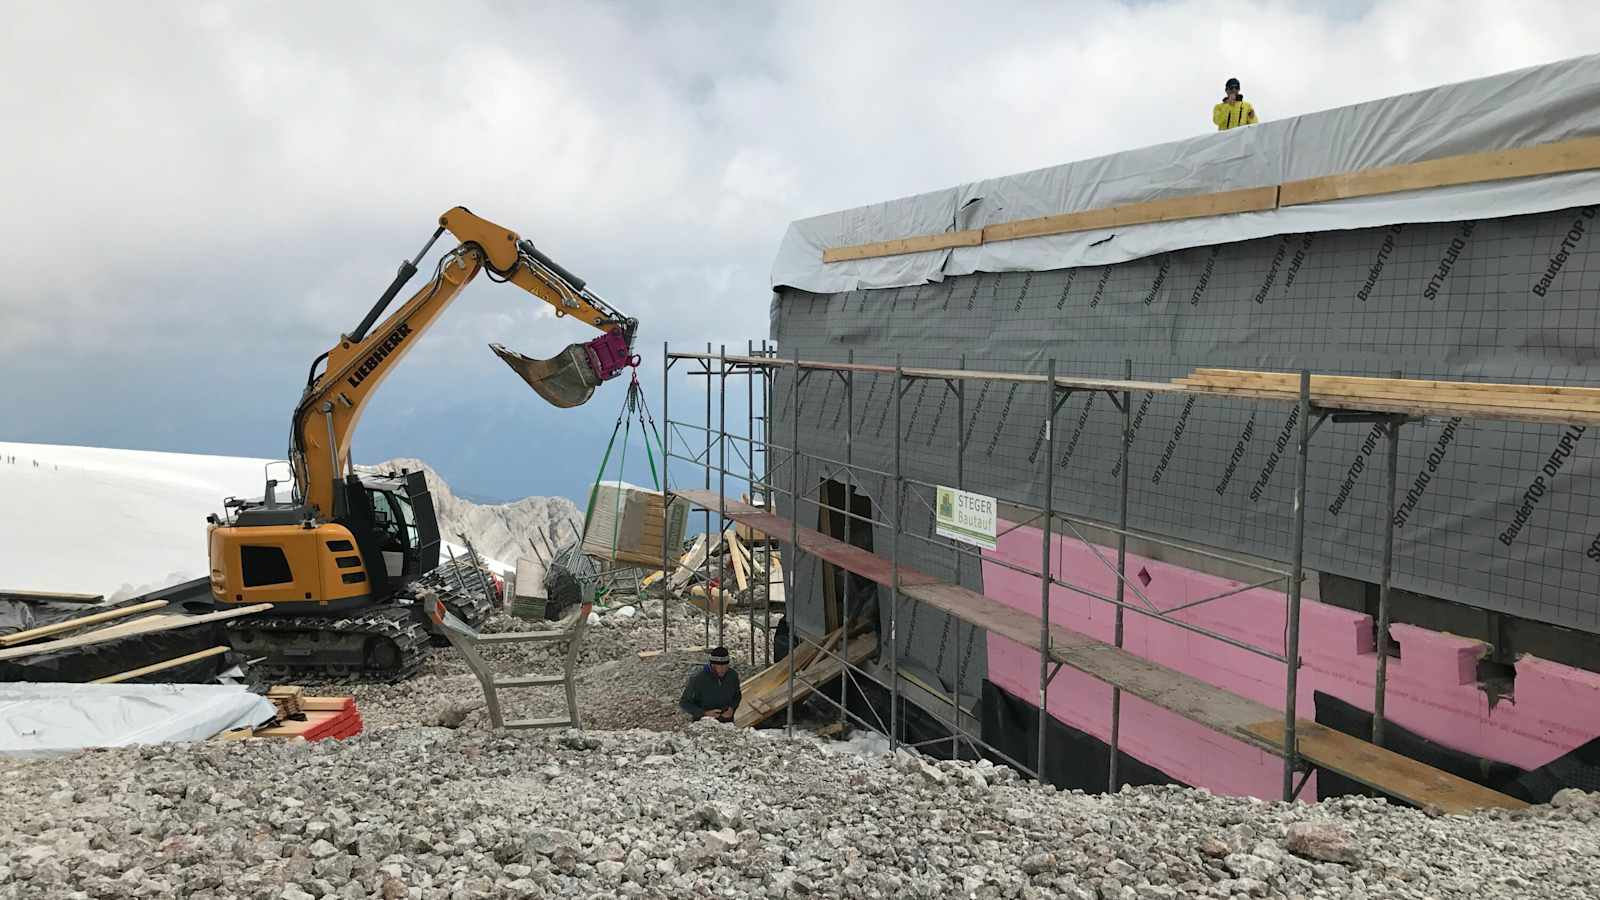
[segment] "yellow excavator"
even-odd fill
[[[302,396],[293,413],[287,466],[292,479],[290,496],[280,501],[271,466],[261,500],[225,499],[222,515],[208,515],[210,582],[214,603],[224,608],[271,602],[272,611],[229,621],[228,634],[233,648],[259,663],[268,677],[318,675],[389,680],[407,675],[422,662],[431,637],[442,643],[430,611],[436,601],[475,627],[486,617],[492,601],[475,563],[464,578],[461,565],[439,566],[440,538],[435,512],[421,471],[382,476],[355,472],[350,456],[351,439],[368,398],[442,312],[479,273],[518,286],[551,305],[559,317],[571,316],[602,331],[598,339],[571,345],[551,360],[531,359],[495,343],[489,346],[547,401],[562,409],[585,403],[597,387],[638,362],[631,352],[637,325],[586,288],[586,283],[511,231],[457,206],[440,217],[437,230],[414,259],[403,262],[394,280],[354,330],[313,361]],[[439,260],[431,279],[386,318],[378,322],[446,230],[459,242]]]

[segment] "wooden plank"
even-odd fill
[[[938,250],[966,246],[976,246],[984,241],[984,229],[968,229],[968,230],[922,235],[825,249],[821,257],[825,263]]]
[[[1357,412],[1391,412],[1414,416],[1458,415],[1464,418],[1488,419],[1562,425],[1579,424],[1600,424],[1600,413],[1552,410],[1536,408],[1513,409],[1502,405],[1471,404],[1460,402],[1395,400],[1376,397],[1353,398],[1313,394],[1313,404],[1319,407]],[[1266,400],[1281,403],[1293,403],[1298,395],[1274,390],[1222,387],[1195,383],[1184,386],[1190,392]]]
[[[1052,215],[986,226],[983,230],[984,243],[1170,221],[1270,210],[1277,206],[1279,189],[1273,185],[1261,187],[1175,197]]]
[[[10,634],[0,638],[0,647],[9,646],[34,640],[67,631],[165,607],[169,604],[164,600],[153,600],[147,602],[75,618]]]
[[[690,581],[695,573],[708,556],[708,550],[707,546],[708,538],[706,534],[700,534],[696,539],[690,550],[683,555],[679,562],[678,567],[669,580],[668,585],[670,589],[677,590]]]
[[[1322,394],[1349,397],[1374,397],[1418,402],[1437,401],[1477,405],[1579,411],[1600,411],[1600,389],[1535,385],[1493,385],[1465,382],[1396,378],[1364,378],[1345,376],[1313,375],[1311,381],[1313,395]],[[1179,383],[1216,386],[1257,386],[1298,394],[1299,375],[1294,373],[1259,372],[1199,369],[1194,374],[1174,381]]]
[[[892,586],[893,568],[889,561],[870,552],[806,528],[798,529],[800,549],[884,586]],[[790,524],[788,520],[736,501],[726,500],[726,512],[729,517],[781,538],[790,534]],[[713,510],[718,509],[718,498],[715,492],[699,490],[683,490],[676,493],[698,506]],[[902,566],[900,570],[900,585],[935,582],[939,580]]]
[[[1528,807],[1525,802],[1431,767],[1425,764],[1313,722],[1299,720],[1296,724],[1296,747],[1300,756],[1322,769],[1338,774],[1422,808],[1432,808],[1444,813],[1463,813],[1486,808],[1517,809]],[[1281,746],[1284,738],[1284,723],[1281,717],[1249,725],[1248,730],[1270,743]]]
[[[1314,381],[1325,381],[1329,383],[1357,385],[1366,384],[1381,385],[1399,382],[1423,387],[1436,386],[1468,391],[1505,392],[1525,392],[1569,396],[1585,399],[1600,399],[1600,387],[1519,383],[1503,383],[1455,381],[1365,376],[1324,375],[1313,374]],[[1262,375],[1289,379],[1292,389],[1298,390],[1298,373],[1263,372],[1252,370],[1197,368],[1191,377],[1206,376]]]
[[[745,559],[743,550],[734,528],[730,527],[724,534],[724,540],[729,550],[729,556],[733,566],[735,578],[738,588],[742,591],[748,591],[750,586],[748,568],[749,562]]]
[[[637,652],[638,658],[642,661],[650,660],[660,656],[665,652],[702,653],[708,649],[702,645],[697,645],[668,651],[658,650],[645,650]]]
[[[741,687],[743,695],[739,709],[735,713],[734,724],[743,727],[756,725],[787,707],[789,701],[788,686],[790,660],[786,658],[773,664]],[[842,673],[843,664],[833,657],[824,655],[815,644],[803,643],[795,649],[794,670],[797,676],[794,687],[794,699],[798,701],[809,695],[815,689],[800,676],[818,685]],[[858,665],[873,655],[878,648],[875,632],[871,637],[849,641],[848,656],[851,664]],[[839,642],[843,629],[834,630],[823,642],[821,647],[831,651]]]
[[[151,616],[135,622],[89,632],[83,635],[52,641],[0,650],[0,661],[25,657],[30,655],[90,645],[130,634],[139,634],[159,632],[227,620],[270,610],[274,604],[264,603],[233,609],[219,611],[198,616]]]
[[[771,555],[770,572],[770,581],[768,585],[768,604],[786,604],[786,598],[784,576],[780,558],[776,552],[769,551]]]
[[[1600,137],[1585,137],[1515,149],[1472,153],[1284,183],[1281,187],[1279,206],[1290,206],[1407,191],[1557,174],[1600,168]]]
[[[104,595],[72,592],[58,592],[6,589],[0,589],[0,600],[11,600],[24,602],[97,604],[104,599]]]
[[[134,678],[175,667],[201,659],[207,658],[228,652],[229,647],[220,645],[117,674],[96,679],[89,683],[102,684],[117,683]]]

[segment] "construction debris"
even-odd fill
[[[1174,787],[1138,787],[1102,797],[1055,791],[990,763],[944,762],[910,753],[828,753],[831,744],[703,722],[674,735],[641,731],[509,734],[410,726],[299,746],[261,741],[142,747],[9,767],[0,789],[8,820],[0,826],[0,896],[271,897],[794,897],[1167,898],[1190,897],[1595,897],[1600,873],[1586,862],[1600,843],[1600,797],[1573,792],[1559,807],[1436,818],[1358,796],[1315,805],[1225,797]],[[1302,855],[1307,824],[1323,832],[1336,863]]]

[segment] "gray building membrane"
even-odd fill
[[[1129,359],[1136,379],[1168,380],[1205,367],[1477,381],[1596,386],[1600,312],[1600,220],[1591,206],[1526,216],[1287,235],[1181,250],[1113,265],[966,275],[917,286],[820,294],[783,287],[773,297],[772,333],[784,358],[878,363],[1042,374],[1052,358],[1059,374],[1120,378]],[[1576,427],[1431,417],[1401,430],[1393,584],[1401,589],[1592,633],[1600,631],[1600,514],[1594,479],[1600,436]],[[804,378],[794,403],[791,369],[779,369],[772,388],[771,435],[787,447],[798,423],[801,452],[844,460],[848,433],[854,463],[892,473],[898,431],[902,472],[913,479],[956,485],[959,428],[968,436],[960,477],[968,490],[1041,505],[1045,466],[1054,466],[1056,509],[1111,523],[1117,518],[1120,415],[1104,395],[1076,394],[1056,414],[1054,459],[1043,452],[1043,386],[967,381],[964,422],[941,381],[913,381],[903,395],[897,426],[891,377],[856,374],[849,404],[841,380],[824,371]],[[1221,396],[1134,395],[1129,527],[1278,561],[1291,557],[1295,409],[1289,404]],[[1305,564],[1324,572],[1377,582],[1384,534],[1383,443],[1372,424],[1327,422],[1311,439]],[[897,616],[902,659],[975,697],[986,668],[983,637],[972,627],[903,600]],[[793,614],[801,629],[821,631],[823,616],[818,563],[797,566]],[[958,578],[952,551],[901,535],[898,555],[903,564],[952,580]],[[932,490],[908,485],[900,522],[910,534],[932,534]],[[857,490],[873,498],[875,517],[893,519],[893,479],[856,471]],[[802,458],[798,482],[812,499],[823,479],[847,480],[838,466]],[[774,482],[790,489],[787,454],[774,452]],[[881,526],[873,534],[874,552],[888,556],[895,535]],[[962,561],[959,582],[982,589],[978,565]],[[800,524],[816,527],[816,507],[805,504]],[[887,620],[887,592],[880,589],[879,616]]]

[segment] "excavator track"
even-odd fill
[[[452,562],[448,561],[419,578],[413,588],[413,592],[430,591],[444,601],[451,613],[474,629],[479,628],[487,619],[494,606],[492,572],[474,565],[465,557]],[[442,646],[449,642],[441,640],[435,644]]]
[[[228,621],[229,643],[240,653],[263,660],[253,668],[269,679],[348,678],[376,681],[397,681],[417,671],[428,654],[428,632],[407,607],[388,606],[349,616],[284,616],[262,615]]]

